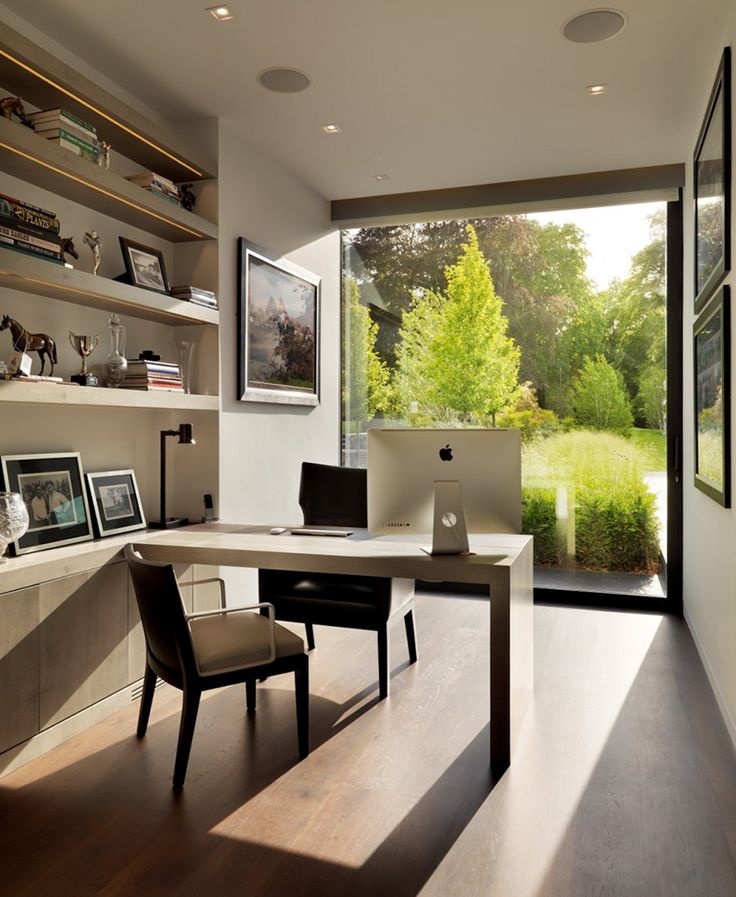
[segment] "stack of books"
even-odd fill
[[[60,241],[60,223],[54,212],[48,211],[0,193],[0,245],[25,254],[29,254],[61,264]]]
[[[139,359],[129,360],[125,379],[121,385],[125,389],[152,391],[168,391],[183,392],[183,382],[179,365],[175,363]]]
[[[67,111],[57,108],[28,114],[34,129],[39,135],[92,162],[97,163],[100,155],[100,147],[96,130],[93,126]]]
[[[178,206],[182,206],[181,199],[178,187],[171,180],[153,172],[147,171],[139,174],[127,176],[127,180],[172,203]]]
[[[171,287],[170,294],[175,298],[214,309],[218,309],[217,295],[213,292],[202,288],[189,285],[180,285]]]

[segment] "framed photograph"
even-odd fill
[[[319,405],[319,354],[320,278],[294,264],[281,259],[275,259],[244,238],[239,238],[238,399],[242,401],[312,405]]]
[[[695,486],[723,506],[731,507],[730,460],[730,307],[729,288],[725,285],[706,307],[696,321],[694,327],[695,464]]]
[[[695,279],[695,312],[699,312],[730,269],[731,143],[731,78],[730,47],[724,50],[694,153]]]
[[[129,240],[120,235],[119,239],[126,268],[126,275],[132,285],[166,294],[170,293],[170,287],[165,267],[162,251]]]
[[[5,491],[20,492],[27,506],[30,524],[27,532],[12,544],[15,554],[19,555],[49,548],[61,546],[92,539],[92,533],[80,454],[64,453],[25,455],[4,455],[0,460]]]
[[[130,469],[115,471],[92,473],[86,475],[93,514],[96,534],[101,537],[145,528],[146,524],[134,471]]]

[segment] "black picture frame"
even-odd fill
[[[95,530],[97,537],[103,537],[146,528],[147,525],[134,470],[127,469],[112,471],[87,473],[86,477]]]
[[[731,508],[731,427],[730,414],[731,396],[730,373],[730,290],[724,285],[718,294],[712,298],[694,324],[693,335],[694,407],[694,486],[725,508]]]
[[[730,269],[731,215],[731,57],[730,48],[726,47],[723,52],[695,149],[693,162],[694,216],[694,289],[696,314],[702,309]]]
[[[242,236],[239,240],[238,265],[238,372],[237,398],[241,401],[314,406],[320,403],[320,306],[321,278],[284,258],[276,258]]]
[[[72,452],[59,453],[3,455],[0,460],[4,490],[22,494],[28,510],[30,523],[28,531],[11,545],[14,555],[19,555],[89,540],[93,538],[80,453]]]
[[[125,279],[134,286],[167,295],[170,295],[170,285],[166,270],[163,254],[160,250],[130,240],[122,236],[118,236],[126,269]]]

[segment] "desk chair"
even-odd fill
[[[385,698],[389,693],[389,624],[394,615],[403,614],[410,662],[416,662],[417,654],[413,612],[414,580],[318,573],[305,573],[264,569],[259,571],[259,597],[274,606],[276,618],[306,624],[308,648],[315,648],[313,628],[315,624],[375,631],[377,635],[380,697]],[[301,475],[299,499],[306,525],[366,528],[367,524],[367,470],[303,462]]]
[[[273,608],[262,604],[252,606],[268,612],[268,617],[249,611],[253,608],[224,609],[224,582],[220,581],[223,608],[189,615],[185,611],[175,574],[172,565],[147,561],[129,544],[124,547],[124,554],[132,578],[146,642],[146,664],[137,730],[138,739],[145,735],[153,699],[157,676],[183,692],[182,712],[173,778],[173,789],[183,788],[199,704],[202,691],[245,682],[248,713],[256,710],[256,680],[281,673],[294,672],[299,756],[304,759],[309,753],[308,662],[302,639],[273,621]]]

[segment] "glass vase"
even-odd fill
[[[22,497],[19,493],[0,492],[0,564],[6,563],[7,559],[3,557],[9,543],[18,539],[27,531],[29,524],[29,517],[27,509]]]
[[[180,371],[183,383],[183,389],[186,394],[192,394],[193,369],[193,355],[195,346],[195,342],[191,340],[180,340],[179,345],[179,363]]]
[[[127,332],[125,326],[121,324],[117,315],[111,314],[108,323],[110,334],[110,344],[111,350],[105,365],[105,382],[108,387],[116,388],[120,386],[124,380],[127,372],[127,361],[125,355],[125,351]]]

